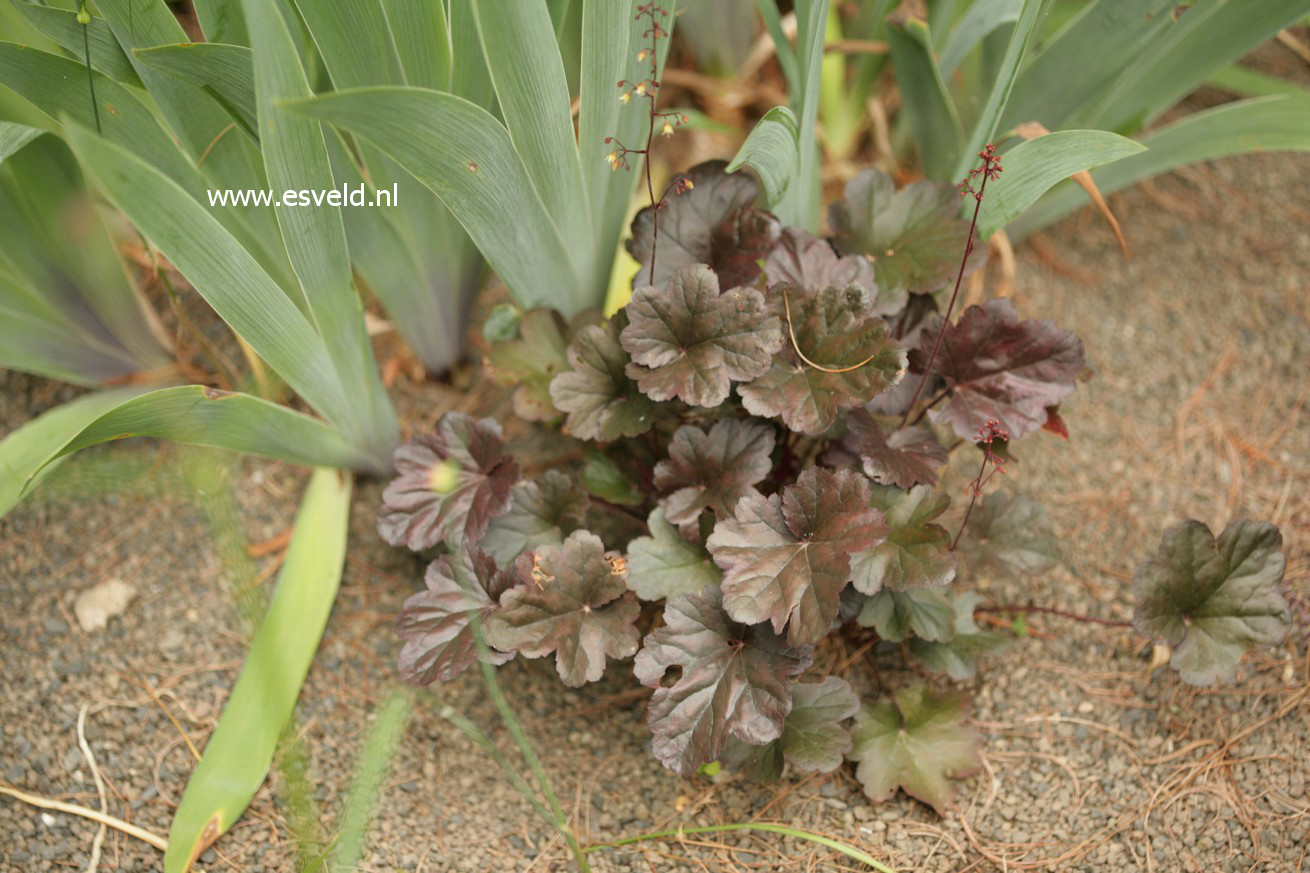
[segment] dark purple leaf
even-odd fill
[[[960,437],[969,439],[991,419],[996,419],[1013,440],[1043,427],[1048,419],[1047,408],[1058,404],[1074,392],[1076,378],[1085,366],[1082,340],[1046,320],[1022,320],[1008,299],[993,299],[981,306],[969,306],[956,324],[947,326],[932,373],[942,378],[952,394],[946,407],[929,411],[934,421],[949,423]],[[918,349],[909,357],[913,371],[922,373],[941,324],[940,317],[924,327]]]
[[[793,706],[786,719],[782,737],[763,746],[752,745],[730,738],[721,757],[725,764],[744,771],[757,781],[773,781],[781,775],[784,761],[801,772],[830,772],[837,769],[852,746],[851,735],[843,723],[859,710],[861,703],[846,681],[830,675],[819,683],[797,683],[792,686]]]
[[[813,644],[825,636],[838,612],[839,597],[850,576],[850,554],[874,548],[886,538],[887,528],[881,513],[870,506],[871,486],[863,476],[850,470],[830,471],[815,467],[803,471],[796,483],[767,498],[758,495],[740,500],[733,517],[719,520],[706,545],[724,573],[724,607],[735,620],[750,623],[769,621],[776,633],[787,627],[788,641],[794,644]]]
[[[607,442],[626,436],[637,436],[649,430],[655,419],[655,407],[624,372],[629,358],[617,339],[627,322],[622,310],[606,325],[587,326],[578,331],[568,347],[567,356],[571,369],[556,376],[551,383],[550,392],[554,405],[568,414],[565,427],[578,439]]]
[[[839,256],[827,240],[817,238],[798,228],[787,228],[763,265],[769,285],[784,283],[812,292],[828,287],[846,288],[853,285],[865,291],[872,302],[872,311],[884,316],[894,315],[904,309],[908,296],[903,292],[897,295],[882,294],[875,280],[873,265],[868,257],[858,254]]]
[[[910,350],[916,348],[924,326],[938,311],[935,299],[932,294],[911,294],[905,308],[889,320],[891,332],[903,349]],[[872,413],[882,415],[903,416],[913,399],[920,379],[907,377],[902,379],[892,388],[874,398],[866,407]],[[921,397],[933,397],[940,388],[940,380],[931,376],[924,385]]]
[[[1286,563],[1279,528],[1266,522],[1239,520],[1230,522],[1216,539],[1208,527],[1197,521],[1185,521],[1166,530],[1157,557],[1138,566],[1133,582],[1138,603],[1134,613],[1134,627],[1143,635],[1162,640],[1174,648],[1170,663],[1186,683],[1206,686],[1218,681],[1233,682],[1241,658],[1253,645],[1278,645],[1290,628],[1290,610],[1280,591]]]
[[[915,182],[898,191],[891,176],[871,167],[846,184],[845,199],[831,205],[829,215],[837,248],[842,253],[868,255],[874,259],[875,277],[884,294],[932,293],[950,284],[955,280],[968,238],[969,222],[959,219],[960,197],[955,188],[926,181]],[[985,259],[985,247],[978,246],[965,271],[976,269]]]
[[[782,736],[785,718],[792,709],[792,680],[812,663],[812,648],[791,646],[764,625],[751,626],[734,622],[722,608],[722,590],[712,585],[697,594],[680,594],[666,603],[663,626],[649,634],[635,661],[635,675],[645,685],[655,689],[648,709],[648,723],[654,735],[654,754],[665,767],[683,774],[693,773],[700,765],[718,759],[729,736],[758,746]],[[665,675],[671,668],[679,671],[676,680],[665,686]]]
[[[787,341],[767,372],[738,389],[746,409],[757,416],[780,417],[789,429],[810,435],[822,434],[833,424],[839,412],[866,404],[879,393],[889,388],[904,374],[905,352],[889,337],[886,322],[871,311],[867,294],[855,287],[822,289],[812,293],[784,285],[770,288],[770,304],[784,319],[789,305],[796,344]],[[845,372],[828,372],[813,365],[833,370],[856,367]],[[796,353],[797,346],[811,363],[803,362]]]
[[[494,561],[479,550],[466,547],[452,555],[439,557],[428,566],[425,578],[426,590],[407,598],[397,623],[397,632],[404,642],[399,658],[399,669],[405,680],[416,685],[427,685],[437,681],[450,681],[472,664],[478,653],[471,623],[474,615],[483,619],[499,608],[498,602],[502,593],[514,584],[514,573],[498,570]],[[504,663],[513,657],[513,653],[491,651],[491,663]]]
[[[487,641],[500,650],[517,652],[532,659],[555,653],[557,671],[564,683],[574,688],[602,678],[607,658],[625,658],[636,652],[640,636],[633,623],[641,609],[634,595],[627,591],[623,559],[606,553],[601,539],[582,529],[571,534],[561,546],[542,546],[529,561],[519,561],[519,584],[501,596],[501,609],[490,615],[485,627]]]
[[[694,406],[717,407],[727,398],[732,380],[752,379],[765,371],[783,342],[780,322],[767,308],[762,293],[749,288],[735,288],[721,292],[718,278],[705,265],[693,265],[677,271],[663,288],[645,287],[636,290],[625,310],[630,322],[621,335],[622,346],[633,358],[626,371],[646,395],[655,400],[680,399]]]
[[[694,530],[703,511],[709,509],[718,518],[729,517],[740,498],[759,494],[754,486],[768,476],[772,466],[770,460],[775,441],[773,428],[761,422],[743,419],[722,419],[714,424],[708,433],[693,425],[684,425],[676,431],[669,445],[669,458],[655,465],[654,486],[665,495],[659,500],[667,519],[687,530]]]
[[[653,245],[655,209],[643,208],[634,219],[627,249],[642,266],[636,278],[638,283],[661,286],[679,269],[695,264],[706,264],[719,273],[722,286],[751,285],[760,272],[757,262],[765,257],[779,234],[777,221],[771,215],[753,207],[759,190],[756,181],[746,174],[726,173],[726,161],[708,161],[681,175],[693,182],[693,189],[679,195],[670,194],[658,211],[658,244],[655,248],[658,261],[652,282],[649,268]]]
[[[385,489],[377,526],[380,534],[391,545],[403,545],[418,552],[444,542],[456,547],[465,540],[478,541],[492,518],[508,509],[511,489],[519,477],[519,467],[507,453],[499,424],[493,418],[475,419],[463,413],[451,412],[442,416],[433,435],[418,435],[397,449],[394,456],[397,476]]]
[[[888,800],[899,788],[943,814],[951,802],[954,792],[950,780],[970,775],[981,767],[977,748],[979,739],[975,731],[963,724],[967,709],[964,695],[952,693],[937,696],[921,683],[901,690],[893,699],[864,705],[857,714],[853,735],[853,749],[847,757],[859,763],[856,774],[867,796],[877,802]]]
[[[848,431],[842,441],[842,448],[859,458],[865,473],[877,482],[908,489],[918,484],[936,485],[938,471],[948,463],[949,455],[930,429],[919,427],[902,428],[887,436],[869,413],[861,409],[850,412],[846,419]]]

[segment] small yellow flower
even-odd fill
[[[646,93],[646,82],[641,82],[636,85],[635,92],[638,96],[644,96]]]
[[[661,135],[666,137],[671,136],[674,132],[673,124],[666,120],[663,124],[661,132]]]
[[[636,58],[637,62],[641,62],[645,60],[648,56],[648,50],[644,49],[637,54]]]
[[[619,98],[621,103],[626,104],[630,102],[632,98],[632,92],[623,92]]]
[[[688,178],[684,179],[685,185],[686,190],[691,191],[695,186],[692,180]]]
[[[616,149],[605,156],[605,161],[611,165],[614,165],[618,159],[618,153]]]

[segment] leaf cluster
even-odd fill
[[[598,680],[611,662],[634,656],[633,673],[652,690],[647,710],[655,757],[682,775],[718,760],[755,778],[776,778],[786,769],[829,771],[850,758],[871,799],[902,789],[940,810],[951,801],[950,779],[975,770],[977,737],[964,723],[965,699],[920,685],[901,689],[889,700],[863,700],[846,677],[813,674],[814,664],[846,661],[847,649],[913,659],[918,669],[959,681],[974,677],[980,657],[1002,646],[1006,636],[977,624],[978,594],[954,589],[961,580],[1002,579],[1048,571],[1060,558],[1037,501],[974,488],[952,501],[943,484],[952,449],[1014,464],[1012,442],[1045,428],[1084,370],[1082,342],[1049,322],[1021,318],[1005,299],[970,307],[950,324],[937,314],[934,293],[953,280],[967,232],[943,191],[922,182],[901,190],[875,169],[858,177],[832,211],[832,240],[784,226],[757,205],[756,183],[713,162],[691,170],[694,187],[635,218],[629,250],[648,259],[658,218],[661,260],[627,305],[608,320],[589,314],[570,323],[544,310],[523,314],[517,333],[491,344],[496,378],[515,387],[515,412],[583,444],[535,478],[525,479],[495,421],[452,412],[397,453],[399,475],[386,492],[378,529],[391,542],[440,553],[400,619],[402,672],[416,682],[451,679],[477,658],[472,636],[481,628],[493,661],[553,656],[558,675],[570,687]],[[1223,535],[1212,559],[1200,534],[1189,528],[1138,579],[1145,593],[1138,627],[1175,645],[1185,679],[1204,679],[1251,643],[1273,641],[1285,611],[1269,596],[1277,545],[1266,530]],[[986,423],[1009,429],[1008,439],[974,447]],[[922,379],[927,390],[913,410],[900,385]]]

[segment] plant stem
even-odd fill
[[[959,528],[950,546],[950,551],[955,551],[961,536],[968,522],[980,492],[984,474],[989,457],[988,453],[984,452],[979,474],[969,488],[971,498]]]
[[[591,844],[583,850],[588,853],[607,848],[616,848],[652,840],[690,835],[753,830],[779,834],[818,843],[865,864],[881,873],[894,873],[896,872],[859,849],[829,837],[779,824],[760,822],[744,822],[718,825],[683,828],[648,833],[611,842]]]
[[[647,95],[649,110],[648,131],[643,156],[644,171],[652,210],[652,236],[651,259],[649,271],[649,285],[654,286],[654,280],[658,241],[658,209],[663,197],[657,202],[654,196],[651,163],[651,153],[656,117],[656,97],[658,90],[658,57],[656,53],[659,25],[655,15],[655,10],[653,2],[649,12],[651,23],[651,77]]]
[[[974,239],[979,215],[987,181],[991,174],[985,169],[982,175],[982,181],[978,191],[975,195],[975,205],[965,248],[946,313],[912,399],[905,412],[899,426],[904,427],[932,372],[932,367],[938,354],[957,301],[964,273],[968,260],[974,249]],[[991,158],[984,158],[984,168],[990,168]]]
[[[89,45],[89,14],[84,4],[79,15],[88,15],[88,21],[82,27],[84,42],[84,56],[87,72],[91,103],[93,110],[97,134],[102,136],[101,124],[94,86],[94,80]]]
[[[974,611],[978,613],[1004,614],[1009,613],[1038,614],[1046,614],[1078,622],[1116,628],[1133,628],[1132,622],[1111,620],[1081,615],[1054,608],[1035,605],[1009,605],[1001,604],[997,605],[976,607]]]

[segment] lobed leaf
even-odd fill
[[[1041,573],[1053,567],[1059,560],[1058,541],[1047,522],[1044,509],[1038,501],[1025,495],[1009,495],[1002,492],[993,492],[977,503],[960,537],[957,549],[972,573],[978,573],[989,569],[1001,574],[1016,577]]]
[[[853,748],[850,733],[843,723],[860,709],[860,701],[846,681],[834,676],[829,676],[819,683],[797,683],[792,686],[793,706],[785,721],[782,736],[763,746],[755,746],[730,738],[721,757],[724,763],[743,770],[759,781],[773,781],[781,776],[784,762],[803,772],[830,772],[840,767],[844,757]]]
[[[786,717],[792,709],[792,677],[800,674],[813,660],[810,646],[792,646],[765,625],[747,625],[733,621],[723,609],[723,593],[713,585],[696,594],[680,594],[669,600],[664,609],[664,626],[649,634],[635,661],[634,672],[641,683],[655,689],[648,710],[648,723],[654,735],[653,753],[665,767],[687,776],[704,764],[719,758],[729,736],[758,746],[782,736]],[[665,674],[672,668],[680,671],[675,681],[664,685]]]
[[[906,294],[890,295],[881,291],[874,277],[873,263],[868,257],[856,254],[839,256],[828,240],[817,238],[797,228],[785,228],[778,243],[770,253],[764,264],[764,272],[770,285],[785,283],[813,292],[829,286],[844,288],[854,285],[864,291],[873,303],[873,310],[880,315],[891,316],[902,310],[906,303]]]
[[[574,688],[601,679],[607,658],[625,658],[637,652],[640,636],[634,624],[641,608],[625,584],[626,571],[616,556],[608,555],[600,538],[585,530],[572,532],[561,546],[543,546],[530,561],[519,562],[518,584],[501,596],[501,609],[490,615],[485,626],[487,642],[504,652],[512,650],[532,659],[555,653],[557,673],[565,684]]]
[[[850,576],[850,554],[871,549],[887,538],[887,528],[881,512],[871,507],[870,483],[862,475],[848,470],[830,471],[813,467],[804,471],[794,484],[767,498],[761,495],[741,499],[732,517],[719,520],[706,544],[716,563],[726,571],[722,587],[724,609],[734,620],[749,623],[769,621],[777,634],[787,627],[787,639],[792,645],[814,644],[825,636],[837,616],[840,595]]]
[[[1137,567],[1133,588],[1138,601],[1134,614],[1134,627],[1145,636],[1163,640],[1174,648],[1170,664],[1189,685],[1210,685],[1217,681],[1233,682],[1240,659],[1253,645],[1277,645],[1290,628],[1291,614],[1280,590],[1286,563],[1279,528],[1266,522],[1238,520],[1229,523],[1216,539],[1205,524],[1190,519],[1166,530],[1157,556]]]
[[[658,246],[655,239],[655,209],[647,207],[638,212],[633,221],[627,251],[643,266],[637,276],[654,286],[663,286],[679,269],[705,263],[717,272],[726,287],[752,283],[760,269],[752,260],[764,258],[779,232],[777,221],[753,206],[759,191],[756,181],[748,175],[727,172],[724,161],[708,161],[680,175],[694,187],[679,195],[670,195],[659,208]],[[652,252],[657,259],[653,276],[649,273]],[[749,231],[743,241],[742,225]]]
[[[719,585],[722,575],[703,546],[686,538],[666,519],[664,510],[657,508],[649,515],[648,524],[651,536],[634,538],[628,545],[628,587],[643,600],[667,600],[679,594],[697,592],[709,585]]]
[[[967,308],[955,325],[947,325],[932,370],[953,393],[944,408],[930,410],[929,415],[936,422],[949,423],[960,437],[970,439],[989,419],[997,419],[1012,440],[1042,428],[1048,420],[1047,410],[1071,395],[1085,364],[1083,344],[1077,336],[1045,320],[1021,320],[1011,301],[1001,298]],[[920,334],[920,346],[910,358],[912,371],[922,373],[943,321],[935,317]]]
[[[870,550],[851,555],[852,581],[856,589],[867,595],[874,595],[884,588],[900,591],[945,586],[955,578],[957,559],[951,548],[951,536],[947,530],[933,521],[943,514],[951,502],[945,494],[935,494],[928,486],[917,486],[906,492],[896,488],[875,486],[873,490],[872,505],[883,513],[889,529],[887,540]]]
[[[726,399],[732,382],[755,378],[765,372],[782,343],[781,323],[766,309],[764,296],[751,288],[733,288],[721,292],[719,278],[706,266],[699,264],[677,270],[664,288],[638,288],[626,308],[629,324],[621,333],[621,344],[633,358],[626,371],[646,395],[655,400],[680,399],[693,405],[715,408]]]
[[[955,613],[954,632],[950,639],[945,641],[931,641],[918,638],[911,639],[909,643],[910,652],[922,661],[929,670],[938,673],[944,673],[956,681],[968,681],[977,674],[977,657],[1006,645],[1007,638],[1002,634],[980,630],[974,620],[974,612],[980,597],[976,592],[965,592],[956,596],[953,601]]]
[[[935,485],[938,479],[938,471],[948,463],[949,455],[930,429],[919,427],[910,427],[898,429],[888,436],[869,413],[861,408],[848,414],[846,421],[848,430],[841,443],[842,448],[859,459],[866,474],[876,482],[905,489],[921,484]]]
[[[850,759],[859,762],[856,773],[866,795],[875,801],[887,801],[899,788],[943,814],[954,796],[950,779],[967,776],[980,768],[977,733],[963,724],[966,711],[965,697],[952,693],[936,696],[921,682],[901,691],[892,699],[864,705],[856,715]]]
[[[405,641],[399,656],[399,670],[404,680],[417,685],[428,685],[436,681],[451,681],[471,665],[478,655],[473,623],[475,617],[482,622],[499,608],[499,597],[517,582],[512,570],[499,571],[495,561],[479,549],[467,545],[451,555],[443,555],[429,564],[425,576],[426,589],[406,599],[396,625],[397,634]],[[513,652],[489,651],[490,663],[501,664],[513,658]]]
[[[921,639],[937,642],[949,641],[954,634],[955,616],[953,605],[945,593],[939,589],[897,591],[885,588],[866,600],[857,618],[859,625],[874,628],[880,637],[890,642],[901,642],[912,634]]]
[[[648,431],[654,422],[654,403],[640,391],[624,370],[629,360],[618,339],[626,324],[626,314],[621,311],[607,325],[590,325],[579,330],[567,347],[567,357],[571,370],[556,376],[550,383],[550,395],[555,407],[567,414],[565,428],[578,439],[607,442],[626,436],[636,436]]]
[[[780,418],[789,429],[809,435],[823,434],[835,421],[839,412],[867,404],[873,397],[896,384],[905,371],[906,352],[889,336],[886,322],[872,311],[867,293],[855,286],[843,288],[829,287],[810,292],[784,285],[770,289],[771,304],[785,319],[789,310],[792,343],[786,343],[767,371],[739,389],[745,408],[754,415]],[[797,347],[809,362],[799,359]]]
[[[892,178],[878,169],[869,168],[846,184],[844,200],[831,204],[829,216],[837,249],[842,253],[868,255],[874,260],[875,276],[882,293],[898,297],[908,292],[931,293],[943,288],[956,277],[968,236],[969,223],[958,218],[959,196],[953,187],[925,181],[915,182],[898,191]],[[965,268],[969,272],[981,265],[984,255],[981,249]]]
[[[481,539],[492,518],[505,512],[511,504],[511,490],[519,477],[519,467],[506,450],[500,425],[492,418],[475,419],[465,413],[453,412],[443,415],[434,434],[421,434],[396,449],[393,457],[398,476],[385,488],[377,531],[388,543],[418,551],[446,542],[450,546]]]
[[[706,432],[695,425],[684,425],[675,432],[669,446],[669,457],[655,465],[653,483],[658,491],[667,493],[659,499],[666,518],[686,531],[695,532],[702,513],[709,509],[717,519],[730,518],[739,499],[760,494],[754,486],[765,479],[772,468],[771,456],[775,442],[774,430],[765,423],[743,419],[721,419]]]
[[[560,413],[551,402],[550,385],[555,376],[569,368],[567,349],[570,335],[568,327],[558,312],[548,309],[533,309],[523,314],[517,323],[517,338],[493,343],[487,359],[488,373],[498,385],[516,386],[512,398],[515,415],[528,421],[550,422],[560,417]]]
[[[559,470],[547,470],[536,480],[522,482],[513,490],[509,510],[491,520],[479,544],[498,564],[507,565],[522,553],[544,545],[560,545],[566,535],[583,526],[589,502],[572,478]]]

